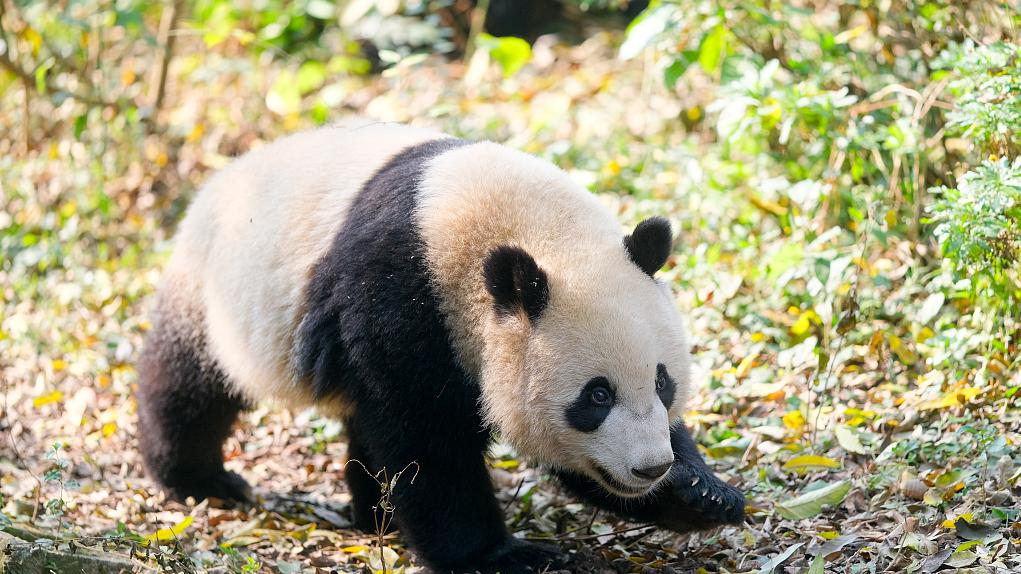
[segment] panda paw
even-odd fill
[[[223,470],[211,476],[201,479],[164,486],[168,498],[182,502],[191,497],[198,501],[209,498],[214,498],[228,503],[239,503],[246,504],[254,502],[254,498],[251,487],[241,476],[233,472]]]
[[[678,469],[670,486],[675,504],[673,508],[665,508],[657,521],[660,526],[680,532],[708,529],[726,524],[741,524],[744,519],[745,497],[741,491],[719,479],[708,469],[688,466]]]
[[[485,563],[470,571],[485,574],[535,574],[563,566],[566,556],[560,549],[552,545],[530,542],[512,538],[487,557]]]

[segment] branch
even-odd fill
[[[11,46],[13,46],[3,25],[3,18],[7,13],[9,8],[5,2],[0,1],[0,38],[4,39],[6,49],[0,56],[0,67],[7,70],[25,83],[25,90],[36,84],[36,77],[34,73],[23,68],[12,56]],[[107,100],[97,95],[90,93],[78,93],[51,81],[52,93],[62,94],[67,97],[91,106],[120,108],[119,102]]]
[[[157,68],[156,87],[152,102],[152,117],[154,121],[160,111],[165,95],[166,84],[170,62],[173,56],[173,52],[176,35],[172,33],[176,26],[182,10],[182,0],[174,0],[166,9],[161,18],[158,42],[164,47],[160,52]]]

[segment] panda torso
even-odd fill
[[[165,283],[197,286],[205,319],[210,351],[237,390],[251,400],[274,399],[299,408],[314,400],[309,389],[292,367],[296,330],[306,307],[308,283],[316,263],[323,258],[344,222],[350,206],[364,183],[391,157],[408,146],[446,137],[436,132],[377,124],[351,128],[324,128],[287,137],[241,157],[211,179],[198,194],[176,236],[175,252],[166,272]]]
[[[668,361],[681,382],[674,419],[683,406],[687,387],[687,348],[668,294],[634,266],[622,246],[620,225],[598,200],[550,163],[489,142],[468,143],[438,133],[398,125],[376,124],[358,127],[334,127],[293,135],[246,155],[213,178],[199,194],[182,225],[166,281],[195,291],[204,321],[209,351],[232,385],[247,400],[273,399],[298,407],[316,404],[328,413],[344,415],[374,393],[450,394],[454,387],[470,389],[458,402],[482,403],[484,417],[530,457],[556,463],[563,445],[549,439],[562,434],[560,420],[525,415],[536,407],[561,410],[578,390],[541,381],[572,379],[552,375],[587,357],[591,366],[626,355],[637,360],[608,363],[624,379],[647,380],[658,362]],[[492,302],[482,279],[482,262],[500,244],[521,247],[549,272],[557,310],[547,324],[564,323],[552,346],[572,344],[585,351],[572,358],[529,352],[529,331],[509,327],[491,314]],[[431,406],[441,412],[450,406],[441,400]],[[571,342],[572,331],[590,335]],[[664,347],[662,332],[676,339]],[[372,381],[388,381],[385,390]]]

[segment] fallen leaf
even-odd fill
[[[978,558],[977,554],[969,550],[962,551],[956,551],[949,556],[944,563],[945,566],[956,568],[961,568],[969,565],[975,562]]]
[[[821,513],[826,507],[833,507],[841,503],[851,488],[851,482],[844,480],[812,491],[779,504],[775,507],[777,511],[783,517],[793,520],[798,520],[811,517]]]
[[[39,408],[48,404],[60,402],[64,398],[64,393],[60,391],[52,391],[52,392],[42,395],[33,399],[33,407]]]
[[[921,567],[919,572],[921,573],[928,574],[936,571],[945,563],[947,559],[954,551],[952,548],[947,548],[926,558]]]
[[[992,526],[980,523],[971,523],[962,517],[957,520],[954,525],[958,535],[962,538],[969,541],[981,541],[988,543],[998,539],[1003,536]]]
[[[793,545],[782,553],[772,558],[763,565],[758,572],[758,574],[772,574],[774,570],[793,555],[804,543],[802,542]]]
[[[148,545],[154,542],[161,542],[175,540],[192,524],[193,520],[192,516],[187,516],[179,523],[169,528],[158,529],[154,534],[147,536],[143,544]]]
[[[816,455],[802,455],[794,458],[786,462],[783,466],[783,470],[792,470],[801,473],[806,473],[814,470],[827,469],[838,469],[842,466],[840,462],[830,458]]]
[[[817,552],[818,556],[825,556],[839,551],[845,546],[858,540],[858,536],[855,534],[845,534],[829,540],[823,544],[819,548]]]
[[[841,426],[836,429],[835,434],[839,444],[846,451],[850,453],[861,454],[869,454],[871,451],[862,444],[859,438],[858,433],[848,427]]]

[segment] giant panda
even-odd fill
[[[139,364],[138,401],[140,447],[147,474],[171,496],[250,501],[251,489],[241,477],[224,469],[222,447],[239,412],[266,398],[299,408],[311,405],[345,422],[349,457],[366,466],[346,466],[355,526],[372,531],[380,487],[369,475],[385,468],[391,474],[417,462],[417,476],[392,491],[398,529],[420,561],[438,572],[536,572],[564,558],[556,548],[517,539],[508,533],[487,472],[485,454],[495,433],[537,464],[543,464],[581,499],[626,518],[683,532],[742,522],[744,495],[715,476],[703,461],[681,419],[690,388],[688,341],[668,286],[654,278],[671,250],[671,225],[661,217],[645,220],[627,235],[600,201],[548,162],[494,143],[466,141],[435,132],[401,125],[364,123],[298,133],[246,154],[211,178],[194,200],[176,234],[175,251],[167,264]]]

